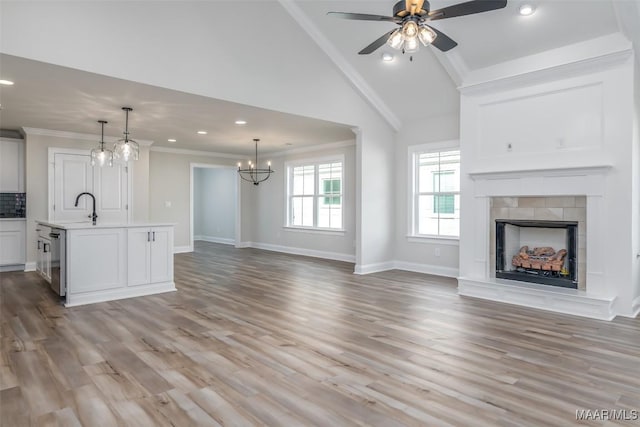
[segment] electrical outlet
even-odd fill
[[[170,201],[165,201],[165,207],[167,208],[171,208],[172,204],[172,202]]]
[[[438,247],[436,247],[434,251],[434,253],[436,257],[440,257],[441,253],[440,248]]]

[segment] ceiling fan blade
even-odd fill
[[[432,26],[428,26],[438,35],[431,44],[443,52],[445,52],[457,46],[457,43],[445,34],[441,32]]]
[[[507,5],[507,0],[474,0],[436,10],[430,11],[428,15],[428,19],[433,20],[437,20],[473,14],[495,10],[503,8]]]
[[[340,18],[352,20],[377,21],[390,22],[397,22],[401,21],[398,18],[379,15],[367,14],[354,13],[338,12],[329,12],[326,14],[335,16]]]
[[[406,11],[410,14],[412,15],[417,14],[419,13],[423,6],[424,0],[405,0],[406,7]]]
[[[393,29],[382,36],[366,47],[359,52],[357,53],[360,55],[364,55],[369,54],[373,52],[385,44],[390,35],[396,30],[394,29]]]

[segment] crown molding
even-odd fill
[[[357,145],[355,140],[348,140],[346,141],[342,141],[331,143],[321,144],[310,146],[290,149],[276,152],[262,154],[274,157],[279,157],[294,154],[311,152],[325,150],[336,149],[348,147]]]
[[[241,155],[225,153],[214,152],[199,150],[183,149],[179,148],[165,147],[159,146],[155,146],[150,148],[150,152],[155,152],[175,154],[189,155],[200,156],[212,157],[233,159],[237,160],[246,158],[246,155]]]
[[[592,73],[623,63],[633,56],[633,50],[631,42],[621,33],[615,33],[521,58],[515,59],[478,70],[470,71],[459,90],[463,93],[469,93],[491,89],[504,88],[514,84],[519,84],[524,81],[531,82],[543,81],[551,76],[555,77],[569,77],[587,72]]]
[[[300,26],[325,53],[363,96],[373,107],[388,123],[396,132],[403,126],[399,119],[364,79],[339,52],[336,48],[322,33],[317,27],[299,7],[295,4],[293,0],[278,0],[281,5],[294,19]]]
[[[67,131],[61,131],[37,128],[25,127],[21,127],[22,130],[26,136],[33,135],[46,136],[70,139],[95,142],[100,140],[101,135],[80,133]],[[151,140],[132,139],[141,146],[150,146],[155,142]],[[116,143],[121,138],[105,136],[104,138],[105,142]]]

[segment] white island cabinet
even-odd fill
[[[99,224],[94,226],[90,223],[53,223],[41,221],[39,225],[64,230],[65,245],[60,257],[60,268],[64,270],[62,276],[66,282],[63,287],[66,291],[65,306],[73,306],[172,291],[176,290],[173,278],[173,224]]]

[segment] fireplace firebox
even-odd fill
[[[578,233],[578,223],[571,221],[511,220],[496,219],[496,278],[514,280],[577,289],[578,285],[577,263]]]

